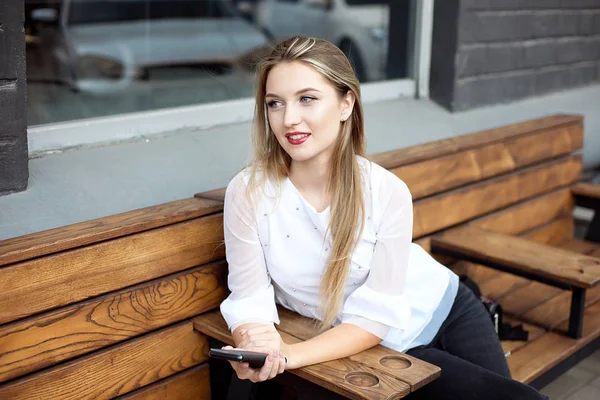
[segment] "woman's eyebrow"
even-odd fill
[[[315,91],[321,93],[323,92],[313,88],[308,87],[310,88],[306,88],[298,90],[298,91],[294,94],[297,95],[310,91]],[[267,93],[265,97],[281,97],[273,93]]]

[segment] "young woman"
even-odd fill
[[[360,86],[349,62],[342,52],[329,42],[313,38],[296,37],[278,44],[269,56],[259,65],[253,133],[254,157],[252,164],[237,175],[227,186],[224,213],[224,228],[231,294],[221,305],[221,311],[231,330],[237,348],[270,353],[261,370],[250,369],[247,364],[231,363],[239,378],[256,382],[270,379],[286,370],[349,356],[380,344],[428,361],[442,368],[442,377],[414,393],[412,398],[493,399],[539,399],[544,397],[530,387],[512,380],[503,352],[489,316],[470,290],[463,286],[453,272],[438,263],[418,245],[412,243],[412,197],[406,184],[390,172],[366,159]],[[276,302],[298,313],[321,321],[321,333],[309,341],[293,344],[283,342],[274,325],[279,323]],[[402,127],[390,125],[390,133],[399,134]]]

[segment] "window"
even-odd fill
[[[183,112],[182,107],[192,108],[199,125],[203,124],[202,109],[213,110],[217,101],[222,109],[251,106],[254,82],[253,63],[274,42],[295,34],[315,36],[331,41],[345,52],[363,83],[365,101],[383,96],[414,95],[416,86],[413,63],[420,49],[414,42],[419,33],[414,28],[420,26],[419,2],[407,0],[48,0],[25,0],[26,10],[25,17],[28,91],[28,124],[31,132],[45,132],[47,124],[53,123],[52,132],[58,131],[56,123],[69,122],[70,128],[85,118],[85,127],[93,121],[117,118],[130,121],[159,115],[164,119],[168,110]],[[223,115],[238,115],[237,120],[250,118],[252,112],[223,112]],[[174,119],[172,129],[179,128]]]

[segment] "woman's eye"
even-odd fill
[[[315,99],[314,97],[306,96],[302,96],[301,98],[301,102],[306,103],[308,103]]]
[[[274,100],[267,102],[267,106],[270,108],[274,108],[279,106],[281,102]]]

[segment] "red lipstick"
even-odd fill
[[[299,145],[303,143],[310,137],[310,133],[304,132],[294,131],[296,132],[289,132],[285,134],[285,136],[288,140],[289,143],[293,145]]]

